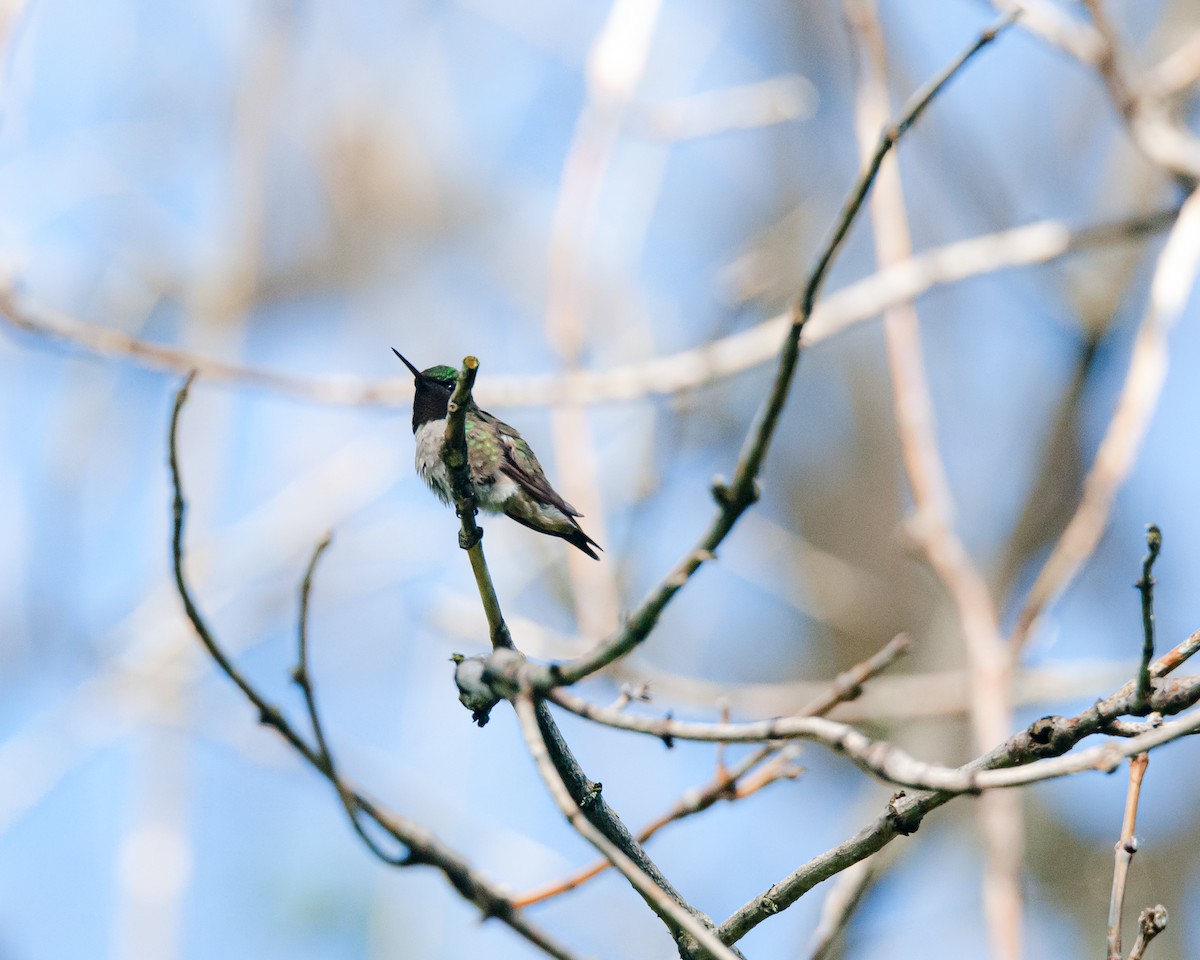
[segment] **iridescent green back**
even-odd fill
[[[483,412],[476,409],[469,410],[466,417],[465,430],[469,460],[476,480],[496,476],[504,459],[504,446],[500,434],[495,428],[496,421]]]

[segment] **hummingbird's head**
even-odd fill
[[[423,424],[432,420],[444,419],[447,415],[448,403],[456,385],[459,372],[456,368],[446,365],[433,366],[423,371],[419,370],[393,347],[393,351],[414,375],[415,391],[413,413],[413,427],[414,433]]]

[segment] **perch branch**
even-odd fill
[[[308,743],[282,713],[247,678],[226,653],[202,616],[187,582],[184,558],[184,540],[186,505],[179,464],[177,440],[180,415],[195,377],[192,373],[177,392],[171,416],[168,443],[170,475],[173,493],[172,562],[176,586],[192,629],[216,665],[254,707],[261,723],[271,728],[338,791],[340,797],[351,799],[355,808],[406,849],[399,861],[403,866],[428,865],[440,871],[461,896],[478,907],[485,918],[494,916],[555,960],[576,960],[574,954],[524,917],[512,905],[507,896],[423,826],[399,814],[380,807],[335,772],[327,757]]]
[[[472,404],[472,391],[479,364],[473,355],[464,358],[455,387],[449,402],[444,436],[443,459],[448,469],[456,511],[461,523],[459,543],[467,552],[488,622],[492,648],[513,648],[513,642],[502,612],[482,547],[483,529],[476,523],[477,505],[469,463],[466,434],[466,415]]]

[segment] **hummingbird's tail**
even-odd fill
[[[598,560],[600,559],[595,550],[603,550],[594,540],[592,540],[581,528],[577,527],[573,533],[560,535],[568,542],[579,549],[593,559]]]
[[[574,518],[555,510],[557,522],[553,524],[533,522],[516,511],[510,509],[505,511],[506,515],[520,524],[538,532],[559,537],[576,547],[593,559],[600,560],[599,555],[594,551],[603,549],[583,531]]]

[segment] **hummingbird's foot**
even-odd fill
[[[465,550],[469,550],[482,541],[483,535],[483,528],[476,526],[474,532],[470,534],[460,530],[458,538],[459,546]]]

